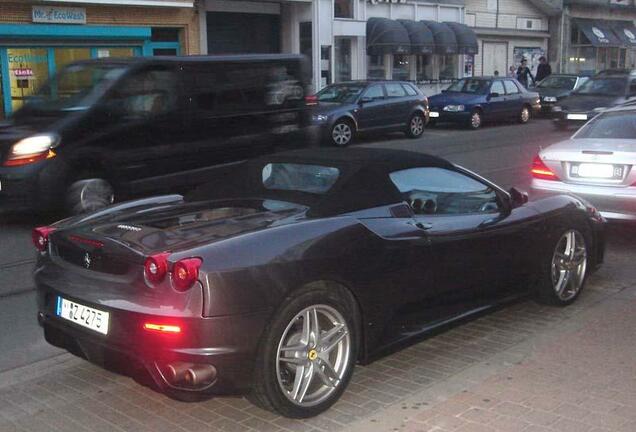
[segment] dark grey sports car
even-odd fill
[[[365,363],[411,339],[529,293],[558,306],[572,303],[581,291],[587,274],[604,260],[603,219],[589,204],[570,196],[554,196],[528,204],[527,196],[512,188],[510,194],[477,175],[436,157],[403,151],[358,148],[307,150],[272,155],[251,161],[230,176],[210,182],[186,197],[171,195],[128,202],[33,230],[38,259],[35,271],[40,319],[47,341],[98,364],[130,374],[177,398],[191,399],[210,394],[245,392],[259,405],[291,417],[314,416],[331,406],[345,390],[356,362]]]

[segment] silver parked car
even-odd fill
[[[550,146],[540,151],[533,161],[531,172],[533,177],[531,188],[533,195],[569,192],[587,200],[595,206],[605,218],[612,220],[627,220],[636,221],[636,106],[627,106],[607,110],[588,122],[568,140]]]

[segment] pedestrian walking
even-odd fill
[[[521,64],[517,70],[516,75],[517,80],[525,87],[527,88],[529,83],[529,78],[531,79],[533,84],[535,84],[535,79],[527,65],[527,61],[524,57],[521,62]]]
[[[508,72],[508,77],[512,78],[516,78],[517,76],[516,71],[514,66],[510,66]]]
[[[545,56],[541,56],[539,59],[540,64],[538,66],[536,76],[535,75],[536,82],[540,82],[541,81],[547,77],[552,73],[551,67],[547,60]]]

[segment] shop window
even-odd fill
[[[299,25],[299,45],[300,53],[308,58],[310,66],[312,64],[313,60],[312,26],[312,22],[300,22]],[[311,69],[313,73],[313,65]]]
[[[151,30],[151,42],[179,42],[179,34],[180,30],[179,28],[163,27],[152,27]]]
[[[458,60],[458,55],[444,55],[440,57],[439,79],[443,80],[448,79],[453,79],[457,78]]]
[[[409,80],[410,76],[409,55],[394,54],[393,59],[392,78],[395,80]]]
[[[19,48],[8,48],[7,53],[9,67],[11,95],[11,103],[13,111],[19,109],[36,91],[48,78],[48,55],[46,49]]]
[[[418,82],[433,79],[433,73],[432,56],[428,55],[418,55],[416,58],[416,78]]]
[[[367,58],[368,65],[367,70],[367,74],[368,78],[373,79],[385,79],[385,72],[384,55],[368,55]]]
[[[345,18],[352,19],[354,18],[353,9],[354,5],[353,0],[334,0],[334,18]]]
[[[134,57],[134,48],[130,47],[110,48],[103,48],[99,47],[101,48],[97,48],[97,58],[105,58],[112,57],[119,58]]]
[[[351,38],[335,38],[335,61],[334,65],[335,69],[335,82],[340,82],[352,80],[351,66],[352,68],[352,42]]]
[[[52,90],[57,91],[59,98],[68,98],[73,96],[90,87],[93,79],[92,75],[90,70],[86,69],[83,73],[65,74],[56,81],[57,87]],[[73,62],[91,58],[90,49],[86,48],[56,48],[54,51],[54,58],[56,71],[61,71],[63,67]]]

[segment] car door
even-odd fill
[[[524,99],[523,95],[517,85],[513,80],[504,80],[504,85],[506,92],[506,115],[510,117],[516,117],[521,111],[524,103]]]
[[[380,128],[386,128],[389,124],[389,119],[387,115],[386,99],[384,87],[379,84],[372,84],[363,91],[358,100],[358,106],[354,111],[354,115],[356,119],[358,130],[364,130]]]
[[[506,99],[505,88],[502,80],[495,80],[491,85],[489,93],[487,97],[487,101],[484,105],[484,113],[488,119],[493,120],[502,119],[507,111],[506,104]]]
[[[534,231],[540,227],[537,212],[526,206],[511,209],[507,194],[491,184],[460,170],[434,167],[424,167],[400,171],[391,174],[391,179],[412,207],[416,226],[425,232],[433,259],[426,265],[434,269],[435,299],[428,299],[430,304],[436,304],[450,316],[519,289],[524,286],[513,282],[522,281],[532,267],[527,259],[532,256],[533,238],[537,237]]]
[[[411,101],[411,97],[406,92],[403,86],[398,82],[391,82],[384,85],[387,97],[387,113],[389,120],[389,124],[392,126],[404,126],[408,121],[408,117],[410,113]]]

